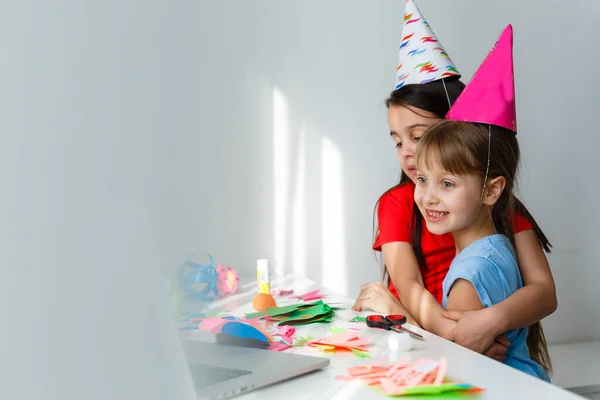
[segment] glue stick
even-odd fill
[[[257,262],[257,273],[258,291],[259,293],[270,294],[270,279],[269,272],[268,259],[258,259]]]
[[[268,261],[267,259],[259,259],[257,262],[257,274],[258,292],[253,301],[253,306],[256,311],[263,312],[268,308],[276,307],[276,303],[270,292],[270,281]]]

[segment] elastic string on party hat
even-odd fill
[[[473,218],[473,222],[477,217],[477,216],[483,204],[483,199],[487,185],[487,181],[489,173],[490,160],[491,156],[491,124],[489,124],[488,127],[488,141],[487,164],[486,169],[482,190],[480,196],[480,198],[476,212],[474,217]]]
[[[487,180],[489,172],[490,161],[491,155],[491,125],[492,124],[488,125],[488,143],[487,162],[486,171],[484,179],[482,191],[480,200],[480,204],[484,203],[483,202],[483,198],[484,194],[487,184]]]
[[[448,103],[450,109],[452,106],[452,104],[450,100],[449,94],[447,88],[445,84],[445,80],[443,77],[441,80],[444,88]]]

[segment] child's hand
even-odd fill
[[[457,322],[457,324],[452,331],[452,336],[455,342],[460,345],[482,354],[488,355],[488,351],[492,356],[491,358],[498,359],[506,354],[506,349],[503,350],[495,345],[497,337],[503,333],[495,331],[496,321],[495,316],[491,313],[489,308],[476,311],[461,312],[455,311],[444,311],[442,316]],[[506,343],[504,340],[500,339],[499,345]]]
[[[360,294],[352,308],[355,311],[362,311],[363,308],[368,308],[378,313],[387,314],[391,314],[398,313],[399,307],[402,307],[399,301],[383,284],[377,282],[375,283],[370,283],[362,285]]]
[[[506,355],[507,349],[510,344],[508,340],[505,335],[500,335],[492,344],[483,354],[488,357],[494,359],[498,361],[503,361]]]

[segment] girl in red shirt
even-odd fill
[[[401,313],[405,310],[415,319],[411,322],[419,325],[425,329],[471,349],[497,359],[502,359],[509,344],[503,336],[504,331],[528,327],[554,312],[557,306],[555,286],[544,250],[549,252],[551,246],[534,219],[521,202],[517,201],[517,214],[513,216],[516,250],[524,286],[503,302],[482,310],[467,313],[445,312],[441,306],[442,282],[455,255],[454,241],[451,235],[436,236],[427,231],[426,225],[414,202],[413,196],[416,176],[413,156],[418,141],[428,128],[441,120],[449,110],[448,97],[452,103],[463,90],[464,84],[458,79],[450,80],[446,79],[423,84],[414,84],[403,86],[392,92],[387,101],[390,135],[395,144],[398,160],[402,169],[400,183],[383,194],[379,200],[377,208],[378,231],[372,248],[382,252],[389,287],[378,283],[364,284],[353,308],[358,312],[364,307],[386,314]]]

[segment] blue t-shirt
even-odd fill
[[[457,255],[451,264],[447,275],[443,283],[443,307],[446,308],[449,293],[452,286],[457,279],[465,279],[473,285],[484,307],[489,307],[506,299],[523,285],[514,249],[507,236],[496,234],[478,240],[472,243]],[[516,329],[505,333],[510,343],[503,363],[549,382],[550,378],[544,369],[531,359],[526,342],[529,329]]]

